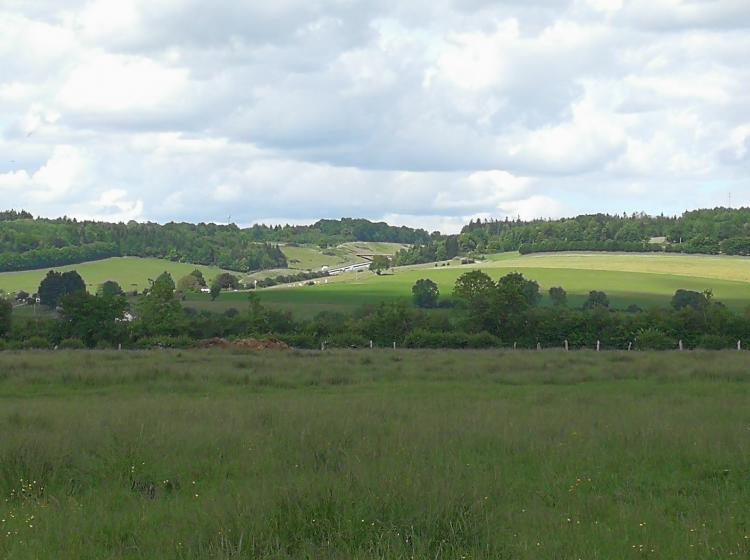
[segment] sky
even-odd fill
[[[0,0],[0,208],[22,208],[44,217],[71,216],[87,219],[255,223],[310,223],[320,218],[361,217],[452,233],[473,218],[551,218],[596,212],[677,214],[693,208],[750,204],[750,0],[123,0]]]

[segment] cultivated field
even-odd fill
[[[140,291],[149,286],[149,279],[154,279],[160,274],[166,271],[172,275],[176,281],[197,268],[201,270],[207,279],[213,278],[223,271],[219,268],[185,263],[179,263],[161,259],[130,257],[116,257],[107,259],[79,264],[38,270],[0,273],[0,288],[6,292],[12,293],[24,290],[30,293],[36,292],[41,281],[50,269],[61,271],[77,270],[87,284],[90,292],[95,293],[98,285],[108,280],[115,280],[127,291],[136,289]]]
[[[0,557],[9,559],[404,558],[538,559],[543,558],[746,558],[750,553],[750,438],[750,380],[745,353],[614,353],[407,351],[349,352],[68,352],[0,353],[0,495]]]

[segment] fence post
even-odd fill
[[[541,349],[541,343],[538,342],[537,345],[537,351],[541,351],[542,347]]]
[[[517,344],[515,341],[513,345],[513,350],[516,350],[517,348]]]
[[[600,350],[601,345],[599,340],[597,340],[596,347],[596,351],[599,352]]]
[[[393,344],[393,348],[395,351],[396,347],[396,343],[394,340]]]
[[[371,340],[370,339],[369,344],[370,349],[374,348],[373,347],[373,341]]]
[[[122,349],[122,344],[120,343],[118,343],[118,351],[121,351]]]
[[[632,349],[632,342],[631,340],[628,344],[628,351],[631,351]]]
[[[324,351],[325,349],[325,342],[321,342],[321,351]]]
[[[683,341],[681,340],[679,340],[678,345],[679,351],[683,351]]]
[[[742,344],[741,340],[738,340],[737,345],[737,350],[740,351],[742,350]]]
[[[569,350],[569,343],[567,339],[564,342],[564,348],[567,353]]]

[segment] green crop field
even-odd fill
[[[667,304],[677,288],[701,291],[711,289],[717,299],[735,310],[741,310],[750,305],[750,259],[739,257],[664,255],[585,254],[520,256],[515,253],[490,256],[487,261],[471,265],[458,265],[455,261],[449,266],[436,267],[429,265],[399,268],[379,276],[369,272],[342,275],[311,286],[276,287],[258,292],[263,302],[293,311],[302,316],[309,316],[325,308],[347,311],[363,304],[409,299],[412,285],[420,278],[429,278],[436,282],[444,296],[449,296],[456,280],[461,274],[474,269],[482,269],[495,279],[510,272],[520,272],[539,283],[544,294],[551,286],[561,286],[568,291],[570,305],[581,305],[590,290],[601,290],[607,293],[613,306],[622,308],[635,304],[645,307]],[[210,304],[206,296],[195,296],[193,305],[204,308],[214,305],[220,308],[236,306],[248,296],[242,293],[223,294],[218,301]]]
[[[174,262],[160,259],[131,257],[118,257],[79,264],[53,268],[53,270],[64,271],[77,270],[89,287],[89,291],[95,292],[98,285],[107,280],[115,280],[127,291],[136,289],[140,291],[149,286],[149,279],[154,279],[165,270],[174,277],[175,281],[197,268],[201,270],[206,278],[210,279],[222,272],[220,268]],[[22,290],[32,293],[36,292],[37,288],[49,269],[0,273],[0,288],[6,292],[12,293]]]
[[[15,560],[48,559],[434,559],[647,558],[695,560],[750,557],[750,382],[745,354],[737,352],[638,353],[368,350],[331,352],[152,351],[0,352],[0,495],[0,558]]]

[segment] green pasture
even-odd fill
[[[205,277],[209,280],[223,271],[218,268],[151,258],[125,257],[116,257],[103,260],[52,268],[62,272],[76,270],[82,277],[88,286],[89,291],[95,292],[98,285],[108,280],[116,280],[125,291],[136,290],[140,291],[149,286],[149,279],[154,279],[160,274],[166,271],[172,275],[175,281],[197,268],[201,270]],[[0,273],[0,288],[6,292],[13,293],[22,290],[32,293],[36,292],[40,282],[50,269]]]
[[[744,352],[689,352],[679,353],[361,350],[320,352],[158,351],[48,351],[0,353],[0,558],[13,560],[394,559],[669,559],[748,558],[750,554],[750,377]]]
[[[511,272],[520,272],[539,283],[546,300],[546,292],[550,287],[561,286],[568,291],[570,305],[581,305],[591,290],[600,290],[608,293],[612,307],[624,308],[632,304],[644,307],[667,305],[677,288],[699,291],[711,289],[716,299],[738,311],[750,305],[750,279],[746,280],[750,269],[750,259],[700,256],[602,255],[538,255],[522,257],[515,254],[492,255],[486,262],[460,266],[454,262],[449,266],[424,265],[398,268],[380,276],[367,272],[337,276],[329,279],[327,284],[320,281],[314,286],[298,285],[259,290],[258,294],[263,302],[307,316],[328,307],[341,311],[351,310],[361,305],[384,301],[409,300],[413,284],[420,278],[429,278],[437,283],[443,296],[450,296],[456,280],[461,274],[474,269],[482,269],[494,279]],[[227,293],[211,304],[206,296],[193,296],[197,307],[210,308],[212,304],[219,309],[236,306],[248,296],[243,293]]]

